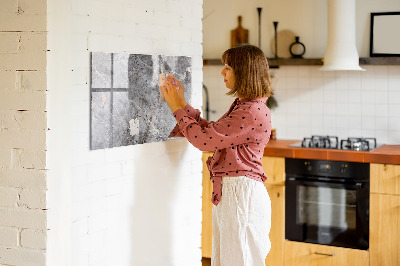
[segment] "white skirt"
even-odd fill
[[[271,221],[271,202],[267,191],[263,183],[244,176],[238,177],[222,177],[222,195],[221,200],[217,206],[213,205],[212,216],[213,229],[212,246],[212,266],[260,266],[265,265],[265,259],[271,247],[269,236]]]

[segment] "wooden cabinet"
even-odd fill
[[[284,182],[285,178],[284,173],[284,158],[280,157],[263,157],[262,161],[264,168],[264,170],[268,178],[265,184],[271,200],[272,210],[272,216],[270,238],[272,246],[270,251],[266,259],[266,266],[276,266],[283,265],[283,261],[284,225]],[[205,152],[203,155],[203,183],[202,206],[202,256],[206,258],[210,258],[212,254],[212,205],[211,201],[212,189],[212,184],[210,181],[210,176],[206,164],[207,158],[213,154],[209,152]]]
[[[337,247],[320,245],[297,242],[289,241],[285,241],[284,246],[284,250],[285,256],[284,265],[287,266],[354,266],[364,266],[369,265],[369,255],[368,251]]]
[[[283,265],[284,236],[285,232],[285,227],[284,219],[285,215],[284,210],[285,210],[284,206],[285,190],[284,186],[271,185],[265,184],[271,201],[271,230],[269,236],[271,243],[271,249],[268,254],[266,258],[266,266],[276,266]]]
[[[400,195],[400,165],[380,164],[374,164],[370,163],[370,189],[371,193],[380,193],[385,194]]]
[[[378,164],[371,164],[371,172],[370,176],[371,182],[370,209],[370,266],[383,266],[400,265],[400,190],[400,165]]]
[[[201,237],[202,251],[202,257],[211,258],[212,252],[212,207],[213,205],[211,201],[212,191],[212,184],[210,180],[210,175],[206,163],[208,157],[214,154],[210,152],[204,152],[202,157],[203,165],[203,179],[202,184],[203,188],[202,197],[202,233]]]
[[[264,170],[268,178],[265,183],[271,202],[271,230],[269,235],[271,243],[271,249],[266,259],[266,266],[272,266],[283,265],[284,236],[285,232],[285,224],[284,220],[285,216],[285,186],[284,188],[285,180],[285,159],[281,157],[270,157],[265,156],[262,160]]]

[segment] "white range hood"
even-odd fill
[[[323,65],[319,70],[328,71],[353,70],[362,71],[366,71],[359,66],[359,58],[356,46],[356,21],[355,17],[356,13],[355,6],[356,8],[355,0],[328,0],[328,40],[327,47],[325,52]]]

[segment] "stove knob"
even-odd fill
[[[306,162],[305,166],[306,164],[306,170],[310,172],[312,169],[311,163],[310,162]]]
[[[344,174],[345,173],[347,168],[347,164],[342,164],[340,171],[341,174]]]

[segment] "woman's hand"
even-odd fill
[[[184,109],[186,107],[187,103],[184,95],[185,89],[183,85],[178,79],[173,76],[172,77],[168,76],[168,78],[172,83],[173,85],[175,81],[176,86],[177,84],[179,89],[178,91],[178,95],[180,104]]]
[[[180,81],[173,77],[168,77],[163,87],[160,87],[164,95],[165,100],[167,103],[173,114],[176,110],[185,108],[186,104],[185,105],[186,101],[184,99],[184,88],[180,82]],[[182,100],[183,97],[183,102]]]

